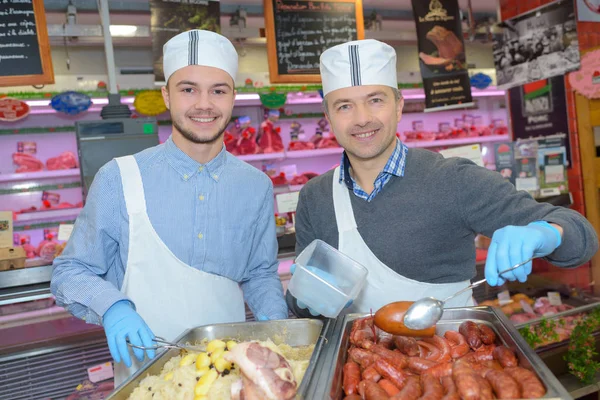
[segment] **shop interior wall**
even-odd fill
[[[579,136],[577,128],[577,115],[575,103],[575,94],[566,78],[568,112],[569,116],[569,135],[572,152],[572,166],[568,169],[569,189],[573,196],[573,209],[585,215],[585,206],[583,188],[583,180],[579,146]],[[591,263],[586,264],[574,270],[563,270],[556,268],[545,262],[541,261],[535,263],[534,272],[544,275],[551,279],[561,281],[568,285],[572,285],[584,289],[589,289],[591,280]],[[549,3],[554,0],[500,0],[500,12],[503,20],[512,18]],[[600,23],[588,22],[578,22],[577,26],[580,51],[583,52],[600,46]]]

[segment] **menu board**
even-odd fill
[[[54,83],[54,78],[45,15],[43,0],[0,0],[0,86],[16,86],[46,84]]]
[[[322,52],[333,46],[350,41],[364,39],[362,0],[327,0],[319,1],[297,0],[265,0],[265,18],[270,77],[270,81],[274,83],[312,83],[321,81],[319,71],[319,59]]]

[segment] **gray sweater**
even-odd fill
[[[368,246],[382,262],[399,274],[418,281],[432,283],[447,283],[472,279],[475,275],[475,236],[479,233],[491,237],[497,229],[510,225],[524,226],[534,221],[543,220],[560,225],[564,230],[562,244],[546,259],[558,267],[576,267],[590,260],[598,249],[598,239],[592,225],[576,211],[537,202],[526,192],[518,191],[497,173],[478,166],[466,159],[456,158],[445,159],[437,153],[420,149],[409,149],[404,176],[392,178],[370,203],[349,192],[359,232]],[[338,237],[332,194],[333,170],[309,181],[301,191],[296,216],[296,255],[315,239],[321,239],[337,249]],[[308,316],[297,308],[294,299],[288,291],[288,306],[297,316]]]

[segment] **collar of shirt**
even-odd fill
[[[179,149],[170,136],[165,143],[164,151],[167,160],[170,165],[181,177],[185,181],[190,180],[196,173],[206,171],[213,180],[217,182],[226,163],[226,151],[224,146],[217,156],[207,163],[205,164],[201,164],[191,158],[180,149]]]
[[[342,159],[340,165],[340,174],[339,183],[344,182],[349,189],[353,190],[355,195],[369,202],[380,192],[392,176],[402,177],[404,173],[408,149],[409,148],[396,138],[396,145],[394,150],[387,162],[384,168],[379,174],[374,183],[374,191],[370,194],[366,193],[354,179],[350,176],[350,162],[345,151],[342,155]]]

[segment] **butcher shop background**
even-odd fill
[[[463,39],[459,6],[457,0],[433,0],[429,1],[417,0],[412,0],[413,11],[416,25],[420,67],[426,99],[426,110],[433,110],[448,109],[459,105],[463,106],[472,102],[472,98],[468,73],[466,55]]]

